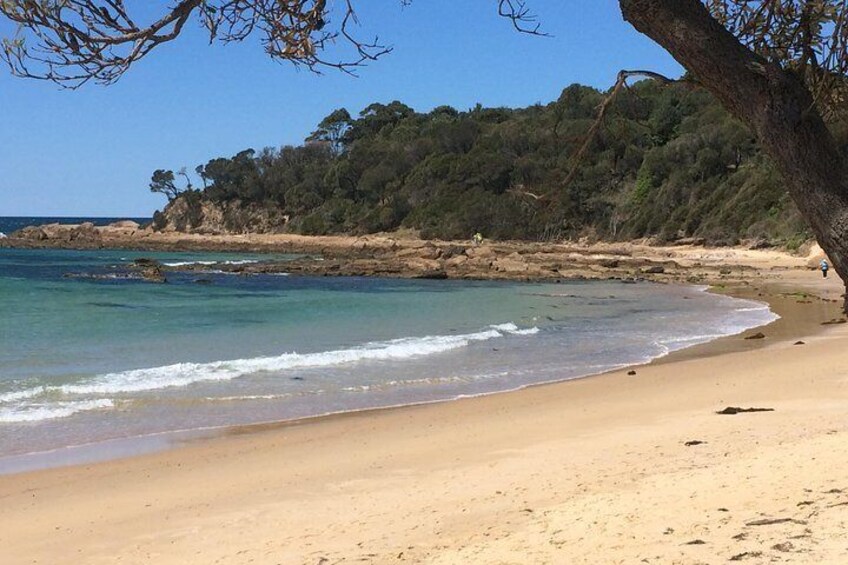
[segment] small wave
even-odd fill
[[[352,348],[304,354],[293,352],[275,356],[202,363],[180,363],[157,367],[102,374],[77,383],[51,387],[36,387],[27,390],[9,393],[9,401],[19,401],[50,392],[76,396],[83,395],[108,395],[143,392],[166,388],[187,386],[195,383],[230,380],[252,374],[278,372],[289,370],[331,367],[365,361],[387,361],[408,359],[446,352],[465,347],[474,342],[479,342],[511,335],[529,335],[537,332],[538,328],[520,329],[513,323],[492,326],[477,333],[401,338],[383,342],[374,342]]]
[[[172,267],[192,266],[199,265],[205,266],[218,265],[239,265],[254,264],[260,262],[257,260],[238,260],[216,261],[203,261],[199,260],[197,261],[190,261],[168,262],[161,263],[165,266]]]
[[[510,323],[489,326],[494,330],[501,332],[505,332],[509,334],[516,335],[534,335],[540,331],[538,327],[533,327],[524,329],[520,329],[515,324],[510,322]]]
[[[45,392],[45,388],[41,386],[24,390],[5,393],[0,394],[0,404],[15,402],[32,398],[40,395]]]
[[[21,423],[42,421],[67,417],[80,412],[114,407],[114,402],[108,398],[82,401],[58,402],[47,404],[39,404],[25,405],[17,407],[0,409],[0,423]]]

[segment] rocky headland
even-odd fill
[[[409,278],[514,280],[537,281],[588,279],[644,279],[663,282],[683,282],[708,284],[737,283],[767,277],[771,273],[815,268],[822,254],[817,245],[809,245],[796,254],[757,245],[713,248],[705,247],[698,240],[681,240],[672,245],[655,245],[646,240],[620,243],[488,241],[476,246],[469,241],[424,240],[411,233],[393,233],[362,236],[308,236],[272,233],[186,233],[171,229],[158,231],[131,221],[121,221],[106,226],[58,224],[26,227],[0,240],[0,247],[84,249],[122,249],[152,251],[231,252],[268,253],[269,260],[243,264],[218,263],[214,265],[192,264],[170,267],[152,263],[131,266],[133,274],[160,283],[170,271],[222,271],[246,275],[269,273],[282,273],[324,276],[375,276]],[[283,260],[273,256],[291,255]]]

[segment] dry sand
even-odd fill
[[[316,419],[295,424],[245,428],[165,452],[107,462],[0,477],[0,563],[158,563],[294,564],[373,563],[662,563],[848,563],[848,327],[818,325],[834,315],[835,304],[783,293],[803,284],[834,297],[841,292],[836,279],[822,283],[812,271],[792,271],[783,285],[747,292],[768,298],[786,319],[762,330],[765,340],[734,338],[648,366],[575,381],[453,402]],[[726,406],[773,408],[772,412],[717,415]]]

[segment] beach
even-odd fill
[[[806,288],[835,302],[842,290],[837,279],[822,280],[816,272],[796,269],[740,291],[769,301],[782,320],[761,329],[765,339],[727,338],[681,352],[648,365],[574,381],[449,402],[316,418],[287,424],[235,428],[166,451],[96,463],[0,476],[0,563],[588,563],[845,562],[844,522],[848,519],[848,456],[844,454],[848,333],[844,324],[820,325],[838,314],[837,304],[792,293]],[[727,407],[773,409],[732,415],[716,414]]]

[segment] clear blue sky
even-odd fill
[[[270,61],[255,43],[210,47],[197,23],[174,43],[160,47],[111,87],[88,85],[77,91],[64,91],[49,83],[15,78],[0,67],[0,215],[148,216],[164,204],[162,197],[148,193],[147,182],[155,168],[193,167],[214,157],[232,155],[242,149],[300,143],[322,117],[341,106],[355,113],[374,101],[385,102],[397,99],[422,112],[445,103],[464,110],[479,102],[485,106],[521,106],[554,100],[565,86],[577,82],[605,89],[612,85],[618,69],[645,68],[676,76],[681,68],[663,51],[623,22],[615,0],[532,0],[531,4],[551,38],[531,37],[514,32],[509,22],[496,16],[496,0],[417,0],[407,9],[394,0],[358,0],[364,36],[378,32],[382,41],[394,45],[394,53],[362,70],[358,79],[331,71],[321,76]],[[0,21],[0,34],[10,34],[9,22]]]

